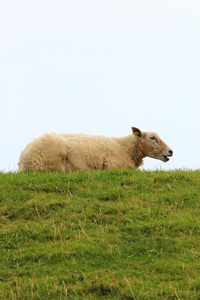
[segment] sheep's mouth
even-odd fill
[[[165,162],[169,161],[169,158],[167,156],[163,155],[164,159]]]

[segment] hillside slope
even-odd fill
[[[161,171],[120,170],[98,171],[91,172],[80,172],[68,174],[62,173],[41,173],[37,172],[0,174],[0,201],[1,205],[0,216],[0,299],[200,299],[200,171],[173,171],[169,172]]]

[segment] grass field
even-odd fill
[[[118,170],[98,171],[93,172],[61,173],[41,173],[37,172],[19,173],[0,173],[0,277],[0,299],[136,299],[200,299],[200,171],[160,171]]]

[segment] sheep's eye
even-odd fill
[[[155,136],[150,137],[151,140],[155,140],[157,143],[157,140]]]

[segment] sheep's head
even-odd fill
[[[153,132],[141,132],[138,128],[132,127],[133,134],[138,138],[140,139],[141,143],[141,147],[144,154],[144,157],[148,156],[149,157],[161,160],[161,161],[165,162],[169,161],[169,158],[167,157],[171,157],[173,155],[173,151],[161,140],[157,133]]]

